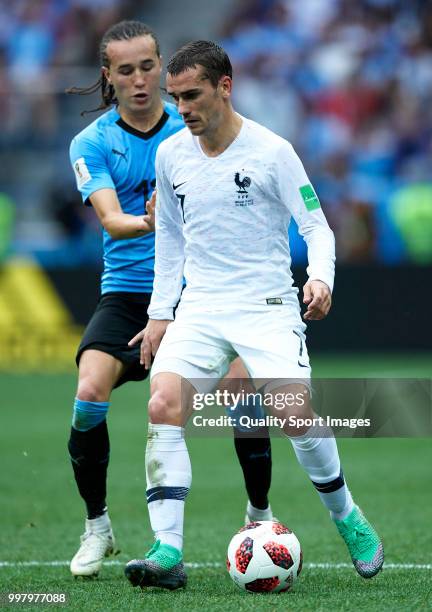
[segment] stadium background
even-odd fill
[[[80,116],[80,111],[98,106],[98,98],[65,96],[67,86],[92,84],[98,77],[97,48],[100,37],[109,25],[123,18],[141,18],[157,31],[165,59],[181,44],[193,38],[218,39],[233,59],[235,106],[241,112],[292,140],[319,195],[337,241],[337,269],[334,306],[328,320],[309,325],[309,348],[318,376],[432,377],[432,327],[430,323],[432,256],[432,5],[426,0],[220,0],[213,2],[154,0],[17,0],[0,3],[0,272],[0,382],[3,424],[1,428],[1,495],[6,517],[0,559],[12,562],[66,560],[74,552],[82,509],[74,490],[65,448],[75,382],[74,350],[97,300],[101,253],[101,234],[94,213],[81,206],[68,160],[68,143],[95,115]],[[390,562],[431,563],[421,526],[430,518],[431,453],[428,441],[412,440],[343,441],[346,471],[381,529],[405,530],[405,544],[397,542],[390,555]],[[244,499],[230,440],[191,440],[195,481],[187,530],[192,561],[211,562],[223,560],[224,547],[241,519]],[[123,548],[130,557],[143,553],[141,528],[145,523],[143,472],[146,385],[135,384],[114,393],[112,412],[112,512],[118,519]],[[315,522],[322,525],[323,513],[293,461],[289,465],[291,498],[286,512],[286,456],[276,440],[273,503],[279,517],[293,524],[307,550],[309,562],[346,561],[346,554],[329,530],[323,535]],[[0,566],[0,583],[42,587],[46,566]],[[353,576],[344,574],[352,600],[381,607],[387,593],[382,586],[366,595]],[[197,545],[217,529],[212,513],[225,490],[227,498],[220,536],[214,550],[204,550]],[[290,229],[296,280],[304,282],[305,247],[294,226]],[[424,603],[423,574],[396,592],[399,579],[395,569],[393,597],[419,596]],[[300,594],[315,597],[319,591],[320,574],[310,574]],[[70,591],[66,567],[49,570],[51,591],[61,575],[63,588]],[[325,576],[327,605],[338,605],[331,588],[342,576]],[[209,573],[217,580],[221,569],[196,569],[206,586]],[[117,590],[119,569],[115,565],[106,570]],[[296,515],[304,516],[309,528],[297,527]],[[227,601],[222,597],[213,601],[213,609]],[[402,519],[410,513],[409,529]],[[400,609],[408,602],[398,599]]]

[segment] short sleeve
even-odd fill
[[[106,153],[100,145],[89,138],[78,136],[72,140],[70,147],[70,159],[75,176],[78,191],[81,193],[84,203],[89,204],[88,198],[96,191],[105,188],[116,189],[107,163]]]

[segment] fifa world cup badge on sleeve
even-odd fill
[[[308,211],[311,212],[316,209],[320,208],[320,203],[318,197],[315,192],[311,184],[307,184],[302,186],[299,188],[301,196]]]
[[[92,178],[87,166],[84,158],[82,157],[75,161],[73,167],[75,174],[78,189],[84,186]]]

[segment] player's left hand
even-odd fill
[[[149,370],[152,362],[152,357],[155,356],[164,335],[168,326],[173,320],[161,320],[149,319],[146,327],[128,342],[128,346],[133,346],[139,342],[141,342],[140,351],[140,364]]]
[[[143,217],[143,221],[145,228],[147,232],[155,232],[155,217],[156,195],[156,190],[154,190],[150,199],[146,203],[146,213]]]
[[[319,280],[310,280],[303,286],[303,303],[308,306],[307,310],[302,317],[306,320],[321,320],[327,315],[330,309],[332,301],[332,298],[330,290],[327,284]]]

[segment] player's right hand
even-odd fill
[[[156,190],[154,190],[150,199],[146,203],[146,213],[143,217],[143,221],[145,228],[146,232],[155,232],[155,217],[156,195]]]
[[[133,346],[141,341],[140,354],[140,364],[143,365],[146,369],[150,369],[152,361],[152,357],[154,357],[157,351],[168,326],[173,321],[169,320],[158,320],[150,319],[148,322],[146,327],[129,341],[127,346]]]

